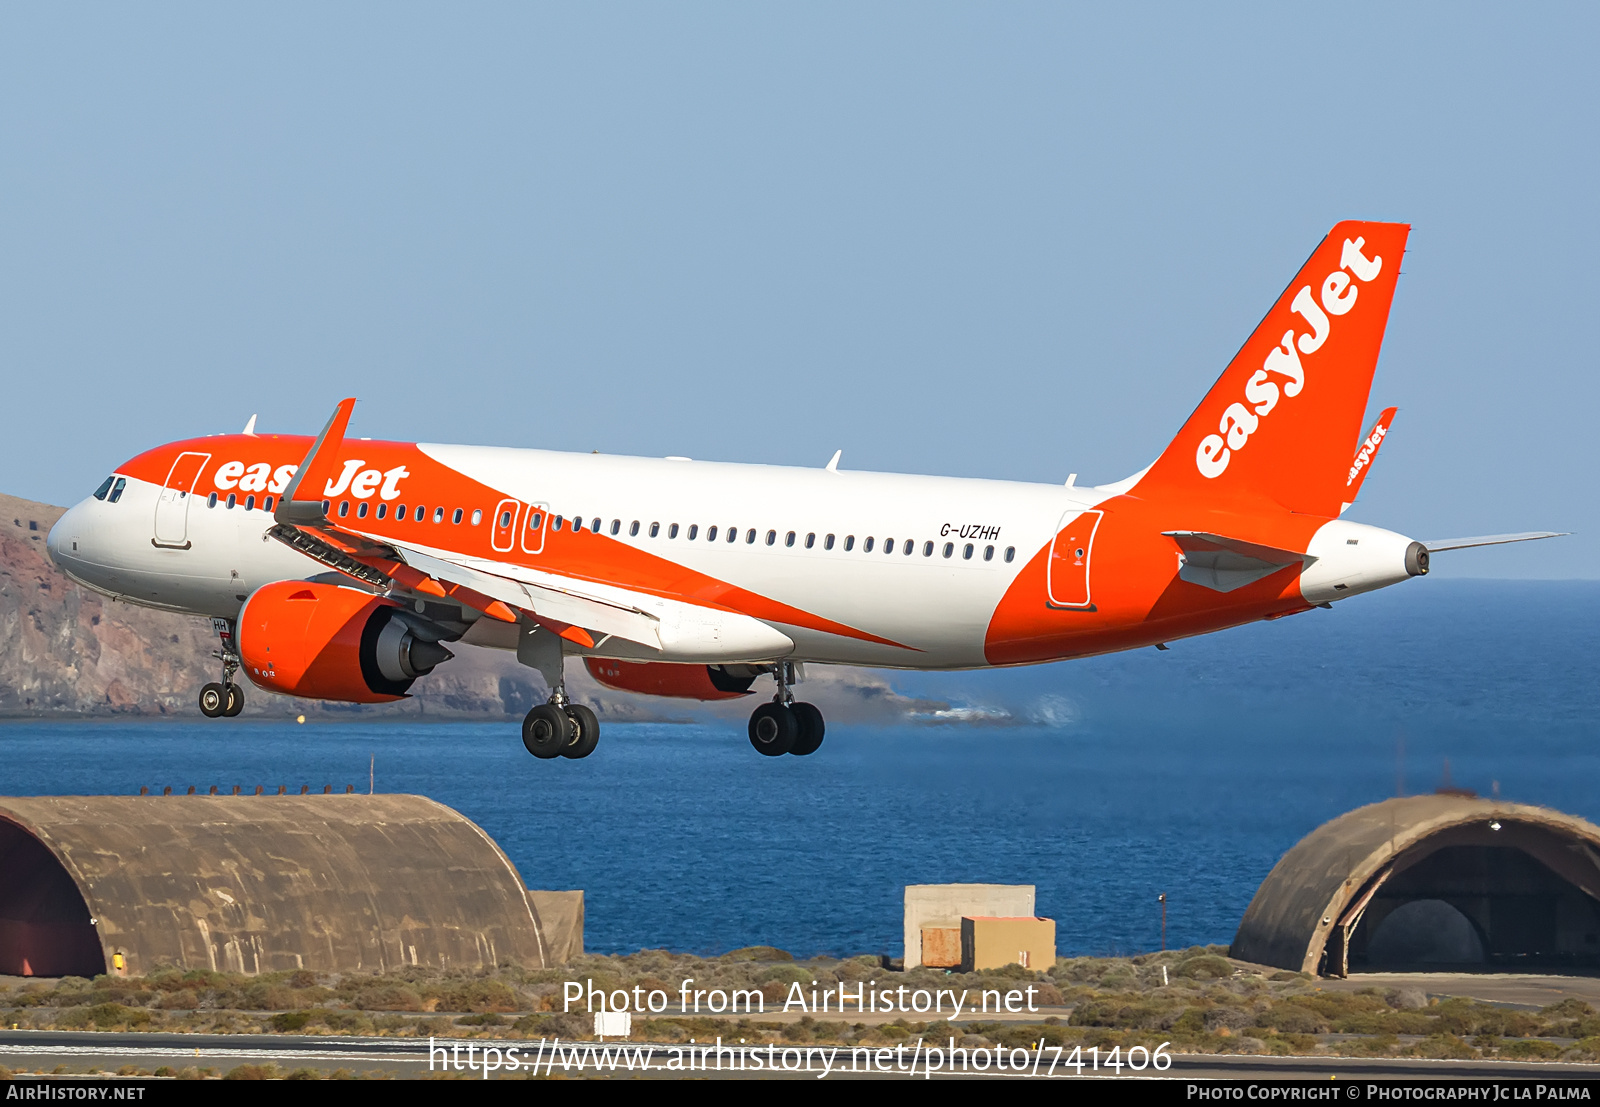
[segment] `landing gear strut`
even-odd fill
[[[220,683],[213,682],[203,685],[199,695],[199,705],[203,715],[209,718],[238,716],[243,709],[244,699],[242,688],[233,680],[240,666],[240,659],[234,644],[234,626],[229,620],[213,618],[213,627],[220,640],[220,648],[213,652],[213,656],[222,662],[222,679]]]
[[[774,666],[773,673],[777,683],[777,692],[772,701],[757,707],[750,717],[748,733],[751,744],[760,753],[767,756],[790,754],[805,756],[814,752],[821,746],[825,732],[825,723],[821,711],[810,703],[794,701],[791,687],[799,675],[794,662],[784,661]]]
[[[571,703],[568,699],[563,680],[557,679],[548,703],[536,706],[529,711],[522,725],[523,743],[530,753],[541,759],[561,757],[576,759],[587,757],[595,750],[599,739],[599,721],[594,712],[584,705]]]

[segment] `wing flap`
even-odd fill
[[[512,579],[502,572],[515,567],[495,565],[500,572],[492,572],[453,560],[448,560],[409,546],[391,544],[401,562],[434,578],[464,585],[493,599],[543,618],[621,638],[658,650],[662,649],[658,619],[642,610],[568,589],[559,589]]]

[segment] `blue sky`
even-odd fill
[[[265,430],[315,431],[339,396],[360,396],[353,434],[821,466],[840,447],[847,467],[1043,480],[1117,480],[1153,460],[1326,229],[1342,218],[1402,219],[1415,225],[1372,401],[1402,409],[1353,517],[1424,538],[1538,528],[1578,531],[1575,539],[1437,557],[1442,575],[1597,577],[1585,535],[1596,533],[1596,191],[1599,7],[1576,5],[1103,6],[956,4],[8,5],[0,9],[0,392],[0,490],[63,504],[82,498],[114,464],[160,440],[238,428],[256,411]]]

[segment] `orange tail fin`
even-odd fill
[[[1358,440],[1409,229],[1407,224],[1343,222],[1333,228],[1249,338],[1171,444],[1131,491],[1137,496],[1173,496],[1205,502],[1266,499],[1297,512],[1334,517],[1349,498],[1346,489],[1352,454]]]

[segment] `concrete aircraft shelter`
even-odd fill
[[[425,797],[406,795],[257,795],[0,797],[0,974],[53,976],[119,971],[138,976],[163,965],[251,974],[279,970],[386,971],[412,965],[479,970],[504,963],[547,968],[563,959],[569,936],[546,934],[537,906],[511,862],[484,831],[457,812]],[[544,894],[577,898],[577,925],[581,927],[581,893]]]
[[[1600,826],[1550,809],[1453,794],[1395,798],[1357,809],[1316,828],[1284,855],[1262,883],[1244,916],[1230,951],[1237,959],[1330,976],[1347,976],[1352,969],[1450,970],[1473,966],[1545,970],[1600,966]]]

